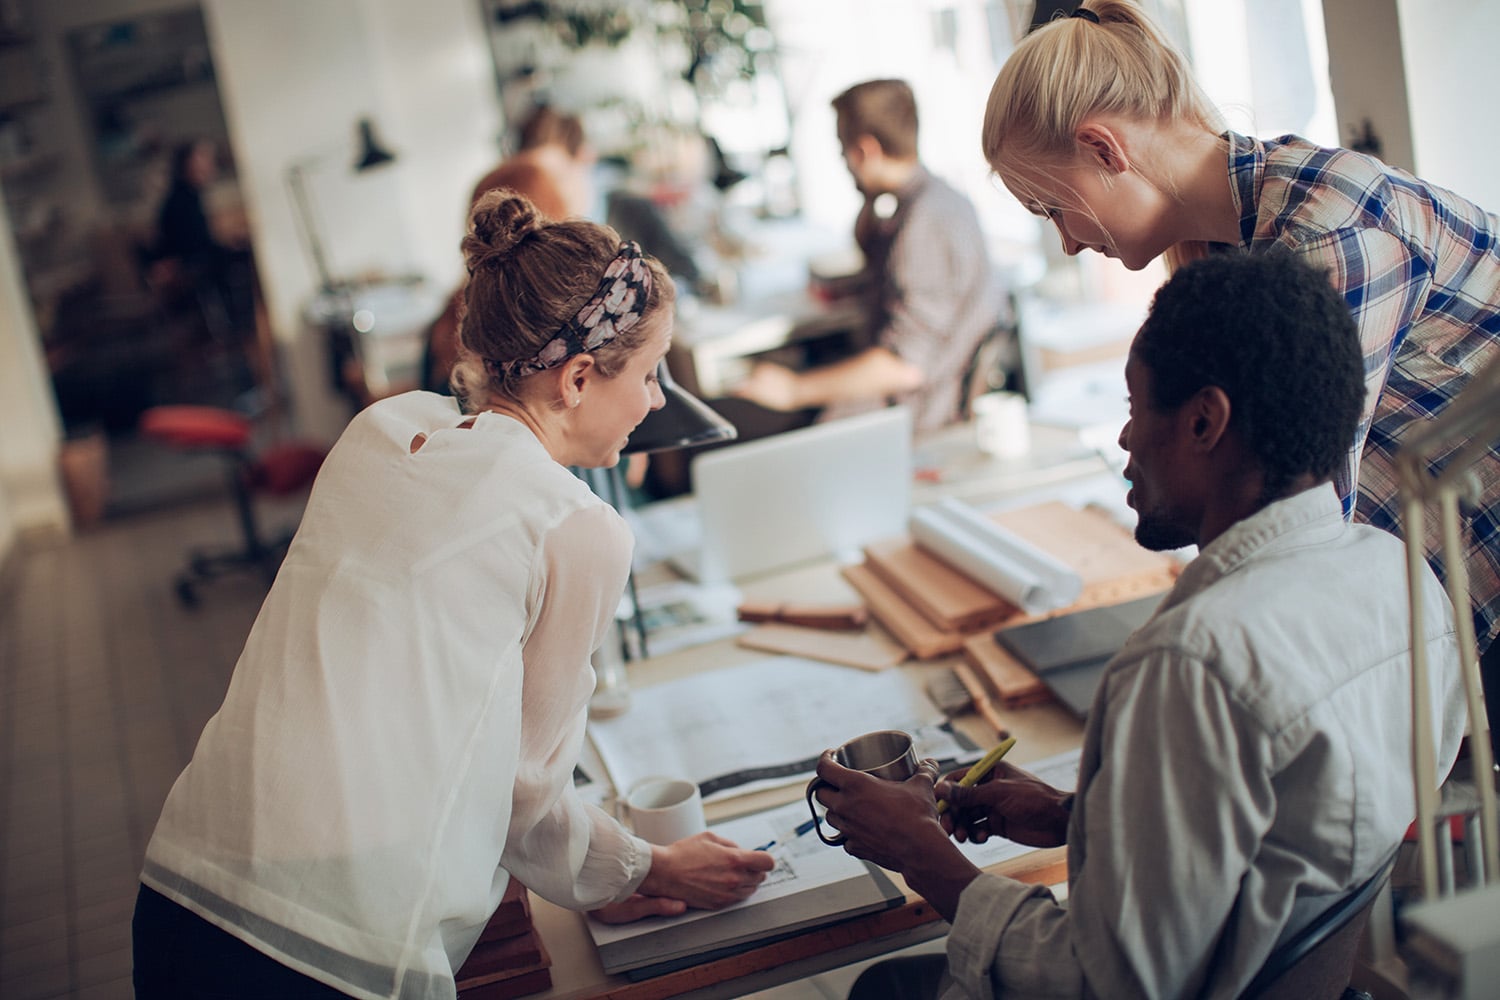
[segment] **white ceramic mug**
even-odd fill
[[[1024,396],[1014,392],[996,391],[978,397],[972,402],[977,446],[983,453],[1002,458],[1012,458],[1025,454],[1030,449],[1030,442],[1027,406]]]
[[[636,834],[652,844],[667,845],[706,830],[706,821],[701,794],[696,783],[685,779],[654,777],[640,780],[628,793],[624,802],[629,821]]]

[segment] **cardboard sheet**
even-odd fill
[[[765,651],[794,655],[869,670],[883,670],[908,658],[908,650],[877,627],[867,627],[859,632],[836,632],[781,623],[766,623],[737,636],[738,645]]]

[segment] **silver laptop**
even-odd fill
[[[698,454],[690,464],[700,530],[699,546],[668,559],[676,568],[703,584],[736,581],[831,556],[844,561],[856,561],[864,544],[904,532],[909,511],[912,478],[911,419],[908,409],[895,406]]]

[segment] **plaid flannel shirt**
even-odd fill
[[[1328,271],[1333,285],[1343,294],[1357,322],[1364,355],[1367,398],[1348,466],[1336,482],[1346,513],[1400,536],[1400,502],[1394,459],[1410,427],[1439,413],[1497,353],[1500,329],[1500,218],[1451,193],[1363,154],[1316,146],[1294,135],[1261,141],[1230,132],[1229,174],[1241,221],[1241,249],[1262,253],[1279,246]],[[1482,494],[1476,510],[1461,512],[1475,629],[1481,651],[1500,629],[1500,450],[1492,444],[1486,460],[1476,466]],[[1436,516],[1428,516],[1424,548],[1439,578],[1446,579]],[[1437,471],[1453,456],[1451,451],[1431,463]]]

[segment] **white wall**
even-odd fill
[[[34,529],[68,530],[69,519],[57,473],[61,435],[61,425],[41,351],[39,338],[27,292],[21,280],[20,265],[3,199],[0,199],[0,559],[4,558],[19,532]]]
[[[318,287],[314,268],[297,228],[286,181],[288,167],[302,163],[335,279],[418,272],[443,289],[455,282],[462,269],[458,251],[469,189],[496,159],[500,118],[488,53],[474,0],[430,0],[418,5],[395,0],[266,0],[251,4],[225,0],[207,0],[206,16],[271,325],[283,349],[297,421],[303,434],[327,440],[337,434],[348,415],[347,407],[329,395],[323,336],[304,322],[300,313]],[[398,155],[396,162],[365,175],[353,174],[356,121],[371,116],[384,143]]]
[[[1412,145],[1414,119],[1435,113],[1426,103],[1409,100],[1412,71],[1404,62],[1397,0],[1322,0],[1329,51],[1329,73],[1342,145],[1350,144],[1350,131],[1368,118],[1382,143],[1382,159],[1393,166],[1412,171],[1415,158]],[[1453,47],[1463,45],[1465,27],[1445,23],[1436,17],[1430,27],[1441,40],[1430,58],[1460,60]],[[1477,66],[1455,67],[1458,73],[1468,72],[1478,84]],[[1426,10],[1430,5],[1424,0],[1416,5]],[[1470,34],[1476,46],[1480,39]]]
[[[1496,39],[1500,37],[1500,4],[1490,0],[1398,0],[1401,47],[1406,70],[1406,88],[1409,96],[1416,173],[1428,181],[1453,190],[1493,213],[1500,213],[1500,134],[1496,130],[1494,67]]]

